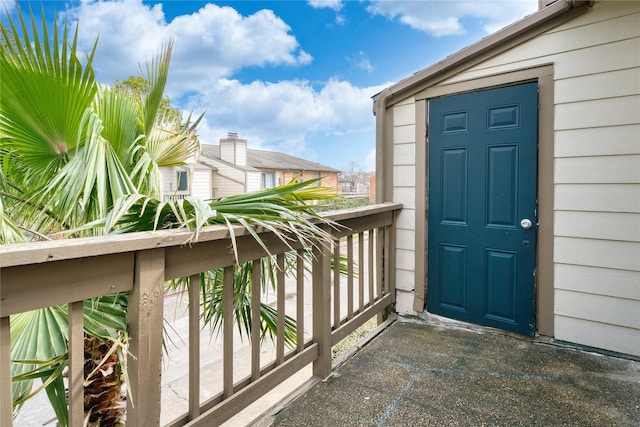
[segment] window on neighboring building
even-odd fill
[[[262,176],[261,188],[265,189],[267,188],[271,188],[275,187],[275,174],[272,172],[264,172],[263,171]]]
[[[312,173],[312,177],[313,179],[320,178],[320,172],[316,171]],[[316,181],[314,185],[319,186],[321,185],[321,180],[317,181]]]
[[[177,174],[177,191],[183,192],[187,192],[188,190],[188,172],[186,171],[178,171]]]

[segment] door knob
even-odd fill
[[[521,220],[520,224],[523,229],[527,229],[531,228],[533,224],[531,220],[527,218]]]

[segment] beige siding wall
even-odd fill
[[[191,195],[202,199],[207,200],[211,198],[211,179],[212,171],[207,169],[208,170],[195,170],[192,175],[191,188]]]
[[[394,106],[393,115],[393,201],[403,204],[403,208],[398,217],[396,224],[396,310],[401,313],[416,314],[413,310],[413,301],[415,285],[415,206],[415,184],[416,168],[415,164],[416,150],[415,132],[416,126],[416,117],[415,100],[410,98]]]
[[[163,178],[163,196],[170,194],[174,191],[177,185],[176,168],[174,167],[162,167],[159,169]]]
[[[215,198],[221,197],[244,193],[245,191],[243,184],[232,180],[222,175],[218,172],[213,172],[212,188],[214,193]]]
[[[261,179],[262,173],[259,171],[249,171],[251,172],[247,172],[247,187],[246,191],[248,192],[252,192],[257,191],[261,189]]]
[[[640,2],[607,2],[597,2],[591,11],[519,46],[482,63],[448,80],[444,84],[550,63],[554,64],[554,131],[555,137],[554,188],[555,338],[636,355],[640,354]]]

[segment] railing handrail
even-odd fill
[[[193,232],[186,229],[172,229],[121,234],[115,234],[104,236],[10,244],[0,245],[0,268],[34,264],[70,259],[83,258],[91,256],[113,254],[189,244],[193,237]],[[319,213],[322,218],[334,221],[338,221],[357,218],[402,209],[402,204],[388,202],[368,206],[324,212]],[[197,242],[203,242],[230,238],[229,229],[226,225],[214,225],[201,228]],[[249,232],[242,226],[236,224],[233,228],[236,237],[249,235]],[[263,231],[257,226],[258,233]]]
[[[390,203],[322,213],[318,223],[338,239],[334,242],[313,247],[310,285],[312,305],[311,340],[299,339],[294,353],[284,354],[285,291],[283,266],[285,253],[297,250],[297,331],[304,339],[303,300],[305,250],[312,249],[300,242],[284,242],[269,230],[258,230],[270,253],[242,226],[234,226],[237,254],[232,247],[230,230],[224,225],[204,227],[195,242],[190,230],[169,230],[0,246],[0,409],[0,425],[11,425],[10,316],[17,313],[62,304],[69,304],[69,383],[69,404],[74,424],[82,425],[83,341],[83,300],[117,292],[128,292],[129,342],[128,368],[131,391],[127,413],[128,425],[157,426],[159,418],[162,327],[164,286],[167,280],[182,277],[190,277],[189,293],[192,300],[198,300],[200,273],[224,267],[223,312],[230,313],[233,307],[234,270],[236,262],[253,261],[253,289],[260,289],[260,269],[256,266],[268,255],[276,255],[278,264],[277,293],[278,327],[276,360],[264,369],[260,366],[259,337],[252,335],[252,373],[250,378],[236,382],[233,376],[233,317],[224,315],[224,363],[223,392],[200,404],[199,397],[199,352],[199,341],[191,337],[198,329],[199,310],[190,310],[190,366],[189,413],[177,418],[170,426],[210,425],[212,421],[224,421],[304,366],[313,363],[313,376],[325,379],[331,372],[331,347],[373,316],[382,316],[395,302],[394,271],[394,220],[403,205]],[[346,286],[342,287],[340,273],[334,269],[332,284],[331,263],[339,264],[342,244],[346,247],[347,270]],[[252,324],[258,324],[260,293],[251,294]],[[360,262],[366,258],[366,268],[360,263],[356,283],[354,271],[355,251]],[[346,304],[340,303],[340,293],[346,289]],[[322,223],[322,218],[333,222],[335,227]],[[346,316],[341,308],[347,306]]]

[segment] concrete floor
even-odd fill
[[[259,423],[277,426],[573,426],[640,426],[640,361],[605,355],[533,339],[520,338],[484,329],[473,330],[463,327],[404,320],[396,322],[335,371],[329,379],[314,386],[278,412]]]

